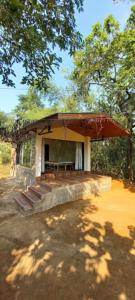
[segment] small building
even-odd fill
[[[103,113],[56,113],[29,124],[16,133],[18,137],[16,149],[16,159],[14,154],[14,161],[16,161],[15,168],[13,167],[12,173],[16,176],[17,180],[22,181],[28,186],[35,183],[36,178],[40,178],[43,174],[61,171],[67,172],[68,170],[73,171],[91,171],[91,142],[103,140],[113,137],[124,137],[129,135],[129,131],[121,127],[121,125],[115,121],[109,116]]]

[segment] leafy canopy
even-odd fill
[[[0,111],[0,127],[4,127],[5,124],[7,120],[7,115],[2,111]]]
[[[103,94],[104,98],[101,99],[100,104],[105,110],[109,110],[114,117],[117,113],[119,117],[124,119],[124,121],[131,132],[131,136],[128,138],[127,155],[126,159],[127,163],[128,177],[132,179],[133,177],[133,150],[135,121],[134,117],[135,109],[135,5],[131,9],[131,13],[126,25],[125,29],[121,32],[119,24],[112,15],[108,16],[105,20],[103,24],[99,23],[99,22],[94,25],[91,33],[85,40],[82,49],[76,53],[74,59],[75,67],[71,77],[78,87],[78,91],[85,97],[93,86],[100,87],[100,90]]]
[[[15,107],[14,112],[15,118],[16,118],[22,122],[25,121],[30,121],[39,119],[50,113],[54,111],[54,103],[51,108],[47,105],[47,102],[45,106],[46,99],[47,95],[49,97],[51,93],[52,90],[49,90],[50,84],[48,81],[47,85],[49,86],[46,91],[45,93],[38,90],[34,87],[29,87],[28,91],[26,95],[19,95],[18,98],[18,105]]]
[[[37,107],[39,108],[43,108],[44,106],[39,93],[36,88],[32,87],[30,87],[26,95],[19,95],[18,99],[19,103],[16,107],[15,110],[16,113],[22,113],[28,110],[31,110]]]
[[[13,125],[14,121],[14,117],[12,113],[8,114],[4,113],[6,112],[0,111],[0,128],[4,128],[5,127],[9,129],[11,129]]]
[[[78,86],[79,91],[83,94],[86,95],[89,89],[94,85],[102,87],[104,89],[104,93],[110,98],[113,103],[118,105],[121,111],[126,112],[124,111],[132,112],[135,108],[135,6],[133,6],[131,10],[131,14],[127,22],[126,28],[122,31],[120,31],[119,23],[115,19],[112,15],[108,16],[105,20],[103,24],[99,23],[95,24],[91,33],[85,40],[82,50],[77,52],[74,57],[75,67],[72,76],[72,78]]]
[[[49,79],[54,68],[59,66],[61,59],[55,52],[55,48],[62,50],[68,50],[70,54],[74,53],[74,50],[79,46],[81,39],[80,33],[76,31],[75,10],[82,11],[83,0],[40,0],[42,1],[34,0],[1,0],[0,15],[1,40],[0,61],[0,74],[2,77],[2,83],[10,86],[14,86],[13,76],[16,76],[14,68],[15,63],[21,63],[25,71],[25,74],[22,79],[22,83],[31,85],[36,82],[37,86],[41,88],[46,85],[46,79]]]

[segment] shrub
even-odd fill
[[[8,143],[1,142],[0,145],[0,163],[3,164],[7,164],[11,162],[11,145]]]

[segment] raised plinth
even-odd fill
[[[25,201],[29,203],[29,210],[40,211],[45,211],[58,205],[82,199],[89,199],[92,194],[96,196],[103,192],[109,191],[111,189],[112,181],[111,177],[107,176],[93,175],[88,172],[77,172],[71,171],[73,172],[60,172],[45,174],[42,178],[38,179],[37,184],[33,187],[29,187],[29,190],[23,194],[23,206]],[[26,204],[24,209],[28,207]],[[20,205],[21,201],[20,200],[18,204]]]

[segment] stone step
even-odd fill
[[[20,208],[26,211],[32,210],[33,208],[32,204],[29,203],[23,194],[20,193],[19,195],[15,197],[15,201]]]
[[[27,192],[22,192],[22,194],[30,204],[34,206],[35,205],[37,204],[40,199],[40,198],[36,196],[33,192],[29,191],[25,191]]]
[[[50,192],[50,190],[42,188],[42,187],[38,185],[39,186],[34,187],[36,186],[32,186],[28,188],[28,190],[34,193],[38,198],[42,199],[46,193]]]
[[[31,185],[28,189],[28,191],[33,192],[38,198],[42,199],[42,195],[44,195],[39,191],[40,190],[32,186]]]
[[[39,201],[40,199],[32,190],[31,192],[28,188],[27,193],[30,197],[34,198],[34,201]]]

